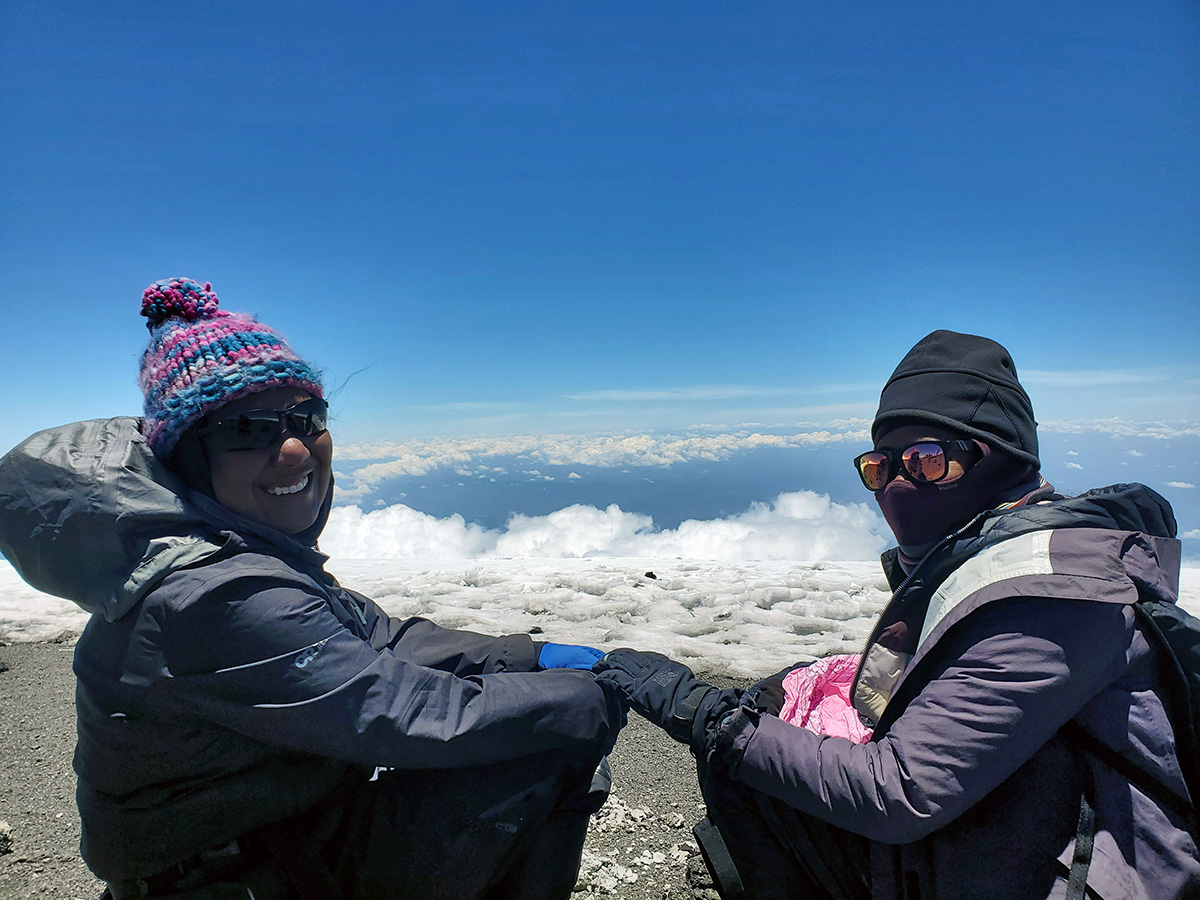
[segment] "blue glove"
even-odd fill
[[[570,668],[591,671],[594,664],[604,656],[603,652],[594,648],[580,645],[545,643],[541,647],[537,662],[538,670],[565,668]]]

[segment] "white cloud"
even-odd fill
[[[1144,454],[1137,450],[1126,450],[1127,455],[1134,457],[1142,457]]]
[[[1184,539],[1193,540],[1200,540],[1200,529],[1192,529],[1185,532],[1180,536]]]
[[[1080,420],[1050,420],[1039,422],[1039,431],[1067,434],[1077,434],[1096,433],[1123,438],[1138,438],[1156,440],[1167,440],[1184,437],[1193,437],[1200,436],[1200,422],[1193,420],[1151,421],[1136,421],[1113,418]]]
[[[626,512],[614,504],[604,510],[577,504],[543,516],[512,515],[503,529],[493,530],[466,522],[460,514],[438,519],[400,504],[365,513],[357,506],[334,508],[322,537],[321,550],[335,557],[361,559],[444,559],[520,557],[567,558],[599,556],[728,560],[868,560],[876,558],[888,543],[886,524],[867,504],[837,504],[825,495],[807,491],[781,494],[771,503],[757,503],[741,514],[722,519],[684,521],[677,529],[656,530],[650,516]]]
[[[1064,467],[1077,470],[1082,470],[1083,466],[1080,464],[1072,461],[1068,461]]]
[[[1078,456],[1079,454],[1077,451],[1073,450],[1068,450],[1067,453],[1068,456]]]
[[[748,431],[674,435],[642,434],[542,435],[421,440],[340,445],[335,451],[337,461],[369,461],[353,474],[338,474],[338,503],[357,501],[391,478],[419,476],[444,467],[465,473],[469,468],[488,470],[483,461],[496,457],[517,457],[535,463],[557,466],[577,465],[603,467],[642,466],[666,466],[696,460],[721,461],[737,453],[767,447],[812,447],[838,443],[870,443],[869,430],[860,420],[846,423],[844,428],[777,434]],[[496,467],[490,470],[504,474],[504,468]]]
[[[1193,489],[1197,486],[1191,482],[1175,481],[1168,481],[1165,485],[1172,488],[1185,489]]]

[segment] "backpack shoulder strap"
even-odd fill
[[[1088,732],[1072,719],[1060,731],[1069,745],[1079,748],[1101,761],[1159,804],[1184,820],[1193,835],[1200,836],[1200,821],[1197,817],[1196,801],[1200,796],[1200,747],[1197,740],[1195,694],[1200,673],[1200,622],[1173,604],[1158,600],[1143,600],[1133,605],[1138,624],[1148,640],[1157,650],[1163,675],[1162,681],[1163,701],[1174,732],[1177,758],[1189,796],[1183,797],[1154,773],[1125,757]]]
[[[1177,757],[1190,795],[1193,818],[1196,804],[1200,799],[1200,737],[1197,725],[1197,704],[1200,700],[1200,622],[1175,604],[1151,599],[1135,604],[1134,609],[1137,620],[1148,640],[1157,646],[1162,663],[1165,705],[1175,733]]]

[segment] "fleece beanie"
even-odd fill
[[[1001,344],[987,338],[939,329],[925,337],[907,353],[884,386],[871,431],[873,440],[901,420],[926,422],[978,438],[998,450],[1040,468],[1035,417],[1030,399],[1021,385],[1011,356]]]

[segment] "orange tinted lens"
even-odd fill
[[[881,489],[886,483],[888,479],[889,460],[887,454],[876,452],[860,455],[858,462],[859,471],[864,484],[868,489],[873,491]]]
[[[931,443],[920,443],[907,448],[901,457],[905,470],[914,481],[935,481],[945,476],[947,471],[947,463],[945,454],[939,445]]]

